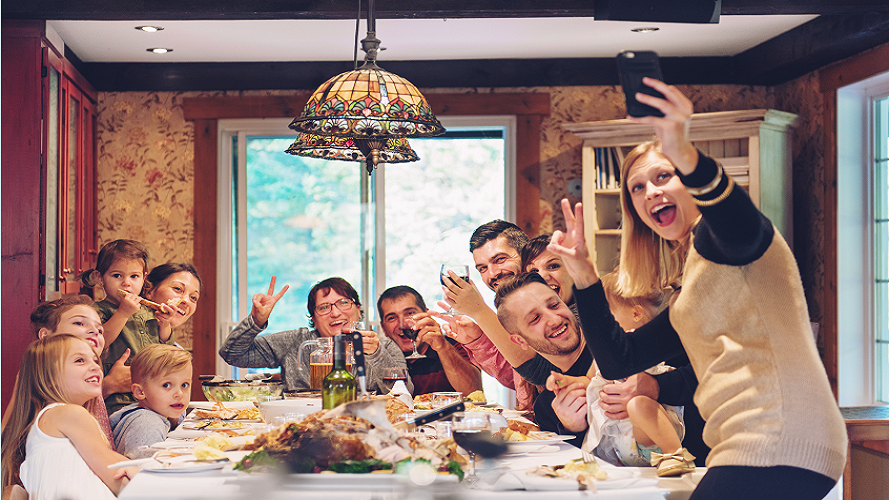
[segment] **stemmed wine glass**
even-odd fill
[[[467,282],[469,281],[469,265],[460,265],[442,264],[440,272],[440,281],[443,286],[447,286],[447,280],[453,283],[453,279],[449,276],[449,271],[454,273],[460,278]],[[451,306],[445,314],[450,315],[454,315],[459,313]]]
[[[401,320],[400,328],[403,335],[412,341],[413,352],[409,355],[404,357],[406,359],[419,359],[428,357],[417,352],[416,340],[419,332],[416,325],[416,321],[412,315],[410,316],[406,316]]]
[[[452,429],[454,438],[458,445],[466,438],[470,438],[481,433],[491,433],[491,425],[488,416],[477,412],[464,412],[455,414],[452,418]],[[465,447],[463,447],[469,456],[468,469],[462,483],[469,487],[473,487],[479,482],[479,478],[476,474],[476,453]]]

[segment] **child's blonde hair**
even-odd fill
[[[164,344],[152,344],[140,350],[135,356],[131,364],[131,373],[132,383],[143,384],[162,375],[175,372],[186,368],[192,361],[192,355],[180,347]]]
[[[638,306],[642,307],[647,314],[644,322],[648,322],[658,314],[663,303],[664,295],[662,290],[649,288],[646,292],[634,295],[629,295],[621,290],[619,284],[619,269],[605,275],[601,278],[602,284],[609,306],[613,308],[617,307],[630,308]]]
[[[691,239],[690,234],[678,241],[669,241],[662,238],[644,223],[636,211],[629,191],[628,174],[631,167],[638,161],[651,153],[664,157],[659,141],[649,141],[636,146],[625,158],[621,168],[621,188],[622,228],[620,258],[621,267],[618,285],[622,293],[628,296],[644,295],[654,286],[658,288],[676,287],[680,282]]]
[[[52,403],[71,403],[62,379],[63,361],[72,348],[73,342],[83,342],[92,349],[91,345],[79,337],[69,334],[58,334],[39,339],[30,344],[23,357],[15,390],[16,397],[8,423],[2,432],[2,456],[3,488],[15,484],[20,484],[19,469],[25,457],[25,447],[28,434],[40,410]]]

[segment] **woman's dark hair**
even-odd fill
[[[108,271],[112,264],[118,259],[137,260],[143,262],[143,271],[148,269],[148,263],[149,257],[148,252],[142,243],[134,240],[122,239],[118,239],[105,244],[100,250],[97,257],[97,263],[95,268],[86,270],[78,277],[85,287],[95,287],[96,283],[93,282],[92,277],[93,272],[96,271],[101,275]]]
[[[344,279],[339,277],[331,277],[316,283],[309,292],[307,304],[309,324],[313,330],[315,327],[313,317],[316,304],[317,291],[325,291],[324,295],[329,294],[331,290],[339,294],[352,300],[359,309],[361,305],[357,291]]]
[[[35,337],[42,328],[46,328],[51,331],[56,331],[62,314],[74,307],[80,305],[88,306],[94,309],[96,308],[95,303],[89,296],[83,295],[75,295],[60,298],[56,300],[43,302],[38,305],[30,315],[30,321]]]
[[[197,280],[200,286],[202,287],[202,281],[196,268],[191,263],[166,263],[153,268],[151,271],[146,277],[145,281],[150,284],[152,288],[155,288],[172,275],[181,272],[187,272],[193,275]]]
[[[521,271],[524,272],[529,264],[543,253],[546,249],[551,239],[551,235],[540,235],[530,240],[520,251],[521,261]]]

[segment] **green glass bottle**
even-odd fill
[[[334,335],[333,360],[333,364],[332,369],[322,382],[322,403],[324,409],[331,409],[341,404],[355,400],[356,396],[355,380],[352,374],[346,370],[346,336],[342,335]]]

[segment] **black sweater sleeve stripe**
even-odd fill
[[[624,378],[649,368],[671,357],[685,353],[678,335],[669,320],[669,309],[665,310],[654,319],[631,334],[622,330],[611,313],[600,281],[595,284],[583,290],[575,289],[575,295],[581,319],[583,332],[589,348],[595,357],[603,377],[613,380]]]
[[[701,206],[702,220],[695,229],[694,245],[698,253],[711,262],[735,266],[748,264],[760,258],[771,244],[774,228],[770,221],[756,208],[744,189],[736,185],[726,199],[712,206]],[[678,175],[685,185],[691,187],[700,187],[716,177],[719,168],[713,159],[699,153],[699,161],[694,172],[688,176]],[[722,193],[727,185],[729,177],[724,173],[723,180],[714,192]]]

